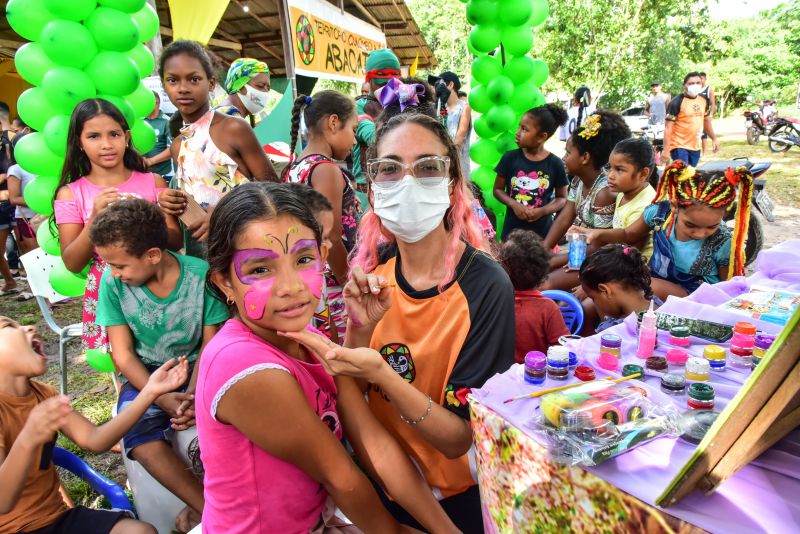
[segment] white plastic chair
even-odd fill
[[[186,504],[155,480],[139,462],[128,458],[123,449],[122,455],[128,479],[128,485],[133,495],[133,499],[139,519],[153,525],[160,534],[169,534],[175,529],[175,519]],[[175,433],[172,440],[172,447],[187,466],[191,464],[188,455],[188,447],[197,434],[196,426],[186,430]],[[117,412],[116,402],[112,409],[112,416],[116,418]]]
[[[62,301],[68,298],[56,292],[49,283],[49,274],[58,259],[53,256],[48,255],[40,248],[38,248],[19,257],[25,268],[28,283],[48,327],[59,336],[59,359],[61,371],[61,382],[60,387],[62,395],[67,393],[66,349],[65,345],[68,339],[82,336],[82,323],[77,323],[65,326],[60,326],[53,317],[48,302],[52,303]]]

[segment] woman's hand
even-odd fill
[[[103,211],[111,204],[121,199],[121,197],[118,189],[114,187],[110,187],[102,190],[94,199],[92,217],[93,218],[100,214]]]
[[[386,364],[381,356],[377,351],[367,348],[352,349],[341,347],[325,337],[307,330],[297,332],[278,332],[283,336],[294,340],[306,347],[331,376],[344,375],[364,379],[370,382],[377,382],[377,375],[386,368]]]
[[[342,290],[349,319],[354,327],[358,328],[377,324],[392,305],[391,297],[392,289],[385,278],[372,274],[365,274],[362,268],[358,266],[354,266],[350,274],[350,278]]]
[[[573,233],[584,234],[588,234],[590,233],[590,229],[582,227],[576,225],[572,225],[567,231],[566,234]]]
[[[179,190],[169,189],[162,189],[157,196],[157,203],[165,213],[178,217],[182,215],[185,211],[187,206],[187,196],[185,192]]]
[[[188,376],[188,363],[184,356],[177,359],[172,358],[165,363],[151,374],[142,392],[146,392],[153,395],[155,399],[164,394],[177,390],[186,380]]]

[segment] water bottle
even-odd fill
[[[567,233],[568,247],[568,269],[579,270],[586,257],[587,243],[587,235],[585,234],[575,232]]]

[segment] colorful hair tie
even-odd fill
[[[421,84],[403,84],[400,80],[393,78],[388,81],[386,85],[379,90],[376,95],[380,104],[385,108],[394,103],[399,103],[401,113],[408,106],[419,106],[419,95],[425,94],[425,87]]]
[[[622,250],[624,255],[629,256],[630,251],[630,247],[626,245],[627,246],[624,246]]]
[[[594,114],[587,118],[583,125],[583,130],[578,133],[578,136],[588,140],[589,139],[595,137],[600,131],[602,127],[600,115]]]
[[[306,96],[305,99],[305,104],[306,106],[310,105],[312,101],[312,97],[310,96]]]

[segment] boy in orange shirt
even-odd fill
[[[82,507],[69,508],[60,494],[60,481],[52,461],[57,432],[61,431],[80,446],[94,452],[106,452],[133,426],[159,395],[176,389],[185,382],[189,367],[183,358],[177,365],[172,359],[151,375],[146,387],[128,409],[107,423],[96,426],[71,408],[68,398],[50,386],[31,379],[45,374],[48,361],[43,351],[43,340],[33,327],[20,325],[11,319],[0,315],[0,489],[0,533],[17,532],[43,534],[79,533],[84,534],[155,534],[155,529],[147,523],[131,519],[122,511],[95,510]]]

